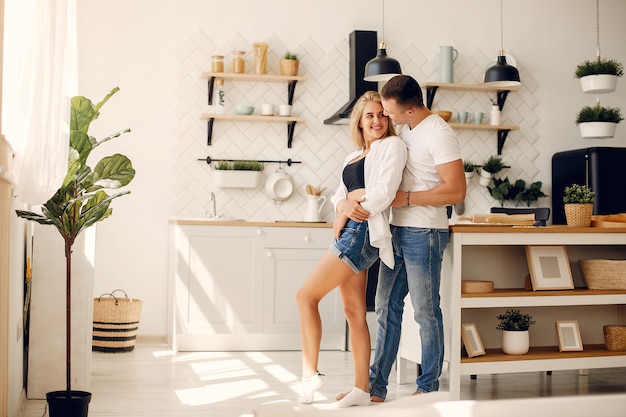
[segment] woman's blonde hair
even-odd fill
[[[367,103],[372,102],[376,102],[382,104],[381,97],[379,93],[375,91],[366,91],[356,102],[351,113],[351,119],[350,123],[351,127],[351,132],[353,141],[358,149],[365,149],[365,140],[363,134],[363,130],[360,124],[364,109]],[[385,133],[384,137],[397,135],[391,120],[389,120],[387,131]]]

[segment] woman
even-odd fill
[[[354,142],[358,150],[349,154],[344,163],[339,187],[331,200],[336,208],[336,218],[333,225],[334,238],[333,243],[314,268],[296,295],[299,310],[303,368],[302,373],[302,395],[298,400],[303,403],[312,403],[315,392],[322,386],[322,376],[317,369],[322,329],[318,306],[323,297],[335,288],[339,287],[349,328],[355,374],[354,388],[343,398],[335,403],[336,408],[370,404],[369,384],[370,338],[366,318],[365,298],[367,269],[379,258],[393,269],[393,255],[388,218],[388,208],[395,196],[402,177],[407,155],[406,147],[401,139],[395,135],[395,130],[388,117],[384,113],[379,93],[369,90],[357,101],[351,115],[351,131]]]

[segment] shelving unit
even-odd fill
[[[439,83],[429,82],[422,85],[427,90],[427,98],[426,103],[428,108],[431,109],[435,97],[438,90],[469,91],[492,93],[497,93],[497,102],[501,112],[509,92],[520,90],[520,86],[512,87],[494,87],[478,84],[444,83]],[[497,154],[501,155],[504,144],[510,131],[515,130],[519,130],[519,126],[507,125],[482,125],[454,123],[448,123],[453,129],[476,130],[490,130],[497,131]]]
[[[305,76],[289,76],[265,74],[216,73],[207,72],[203,72],[200,78],[208,80],[208,104],[212,106],[212,100],[215,81],[217,79],[233,81],[272,82],[280,82],[287,83],[288,104],[292,105],[297,82],[306,80]],[[201,118],[207,121],[207,145],[211,145],[213,125],[215,120],[256,122],[283,123],[287,123],[288,127],[287,132],[287,146],[291,149],[296,122],[305,122],[306,118],[287,116],[270,116],[248,115],[224,114],[202,114]]]
[[[626,228],[579,228],[563,226],[532,227],[472,226],[457,226],[451,225],[451,241],[445,257],[441,292],[446,334],[446,358],[448,365],[451,398],[459,399],[461,376],[469,375],[614,367],[626,367],[626,352],[610,352],[595,340],[585,342],[583,351],[571,352],[559,352],[558,346],[551,346],[551,334],[538,333],[529,353],[525,355],[506,355],[499,349],[487,349],[486,355],[469,358],[461,356],[462,348],[461,327],[464,311],[480,318],[476,322],[477,328],[487,330],[496,326],[479,321],[490,315],[487,308],[533,308],[546,314],[566,308],[568,313],[580,317],[599,309],[616,324],[623,324],[626,301],[626,290],[590,290],[582,288],[558,291],[526,291],[521,288],[502,288],[511,283],[511,279],[524,275],[525,259],[497,259],[499,255],[510,252],[524,254],[524,247],[528,245],[554,245],[565,246],[576,256],[597,256],[605,252],[623,255],[626,251]],[[485,264],[499,278],[483,277],[494,281],[496,290],[492,293],[468,294],[461,292],[461,281],[482,275]],[[410,348],[415,346],[415,341],[402,339],[399,359],[417,361],[420,356],[419,352],[410,352]],[[412,314],[405,312],[402,334],[415,332]],[[550,324],[537,313],[532,318],[548,328]]]

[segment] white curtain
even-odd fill
[[[5,43],[3,109],[4,134],[15,150],[14,173],[17,182],[16,195],[19,201],[32,205],[39,205],[48,200],[60,186],[67,170],[70,100],[77,92],[76,0],[5,0]]]

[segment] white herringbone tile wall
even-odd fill
[[[324,125],[323,121],[348,101],[348,85],[349,47],[347,38],[329,50],[323,50],[311,36],[295,46],[274,36],[264,39],[246,39],[235,32],[225,44],[215,45],[204,32],[200,31],[180,48],[178,54],[179,64],[175,75],[179,85],[174,94],[177,100],[172,110],[177,119],[175,141],[172,145],[171,186],[175,198],[170,207],[170,218],[203,217],[209,206],[209,193],[215,192],[218,212],[228,217],[257,221],[289,220],[298,221],[304,218],[306,183],[326,188],[325,195],[330,196],[338,184],[338,172],[345,155],[353,149],[347,125]],[[210,56],[217,53],[225,55],[225,71],[231,71],[231,50],[246,50],[246,71],[250,72],[254,65],[253,42],[268,42],[268,73],[279,74],[278,61],[285,50],[295,51],[300,59],[300,74],[308,78],[296,86],[292,114],[306,118],[306,122],[296,124],[292,149],[287,148],[287,124],[216,121],[213,130],[212,145],[207,147],[207,125],[199,115],[211,111],[207,98],[207,81],[200,78],[201,72],[210,70]],[[535,110],[538,104],[534,92],[537,86],[532,77],[519,65],[524,87],[518,92],[509,94],[502,115],[502,124],[520,125],[520,130],[509,133],[502,155],[505,164],[511,167],[500,174],[513,180],[521,178],[528,182],[543,181],[534,162],[540,152],[535,147],[538,137],[534,129],[538,120]],[[203,160],[208,156],[215,159],[295,160],[303,163],[282,167],[293,177],[296,189],[292,197],[277,205],[263,192],[263,185],[257,189],[218,188],[213,185],[213,171]],[[283,104],[287,99],[287,83],[227,82],[225,83],[226,111],[231,112],[235,104],[253,104],[259,109],[261,103]],[[395,58],[400,61],[404,72],[416,78],[419,82],[438,81],[438,53],[427,56],[414,44],[410,44]],[[457,91],[438,91],[432,109],[483,111],[487,113],[495,94]],[[463,130],[457,132],[464,159],[480,164],[496,151],[497,137],[495,132]],[[490,58],[477,48],[473,51],[461,51],[455,65],[455,82],[472,84],[479,82]],[[469,186],[466,201],[466,213],[486,212],[496,203],[475,179]],[[323,209],[324,218],[329,222],[334,217],[329,203]],[[269,175],[278,168],[279,164],[265,164],[265,174]]]

